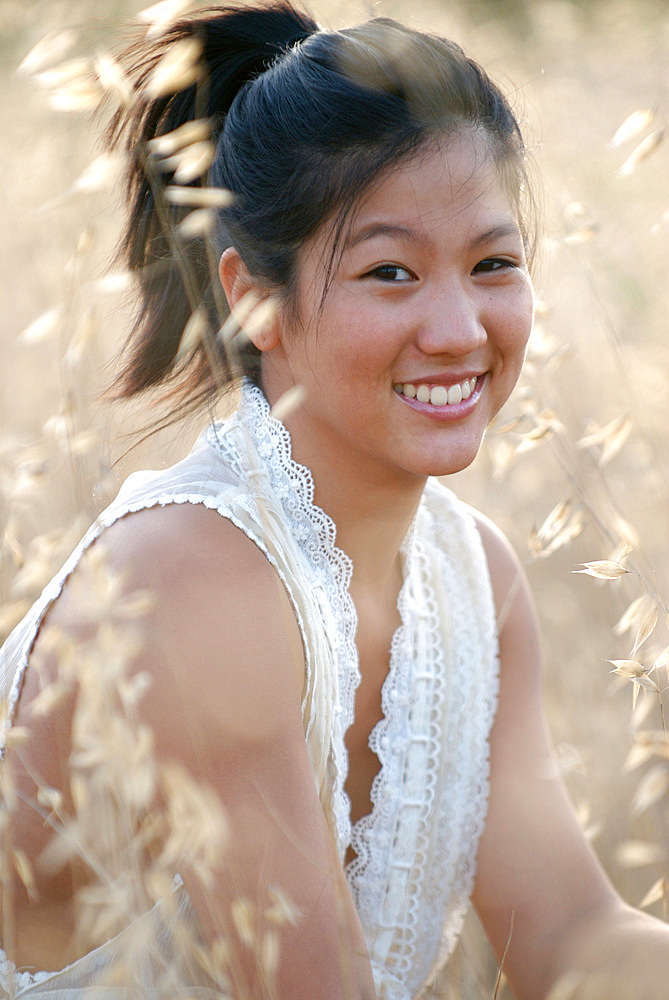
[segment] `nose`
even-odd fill
[[[459,280],[453,279],[446,284],[442,283],[431,299],[417,337],[417,345],[422,352],[430,355],[439,354],[460,358],[472,353],[487,342],[487,332],[485,322],[485,304],[481,290],[468,288]]]

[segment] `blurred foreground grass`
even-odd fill
[[[565,0],[459,2],[429,0],[416,9],[403,0],[384,0],[373,9],[442,32],[462,43],[515,97],[544,187],[546,224],[537,283],[539,314],[526,374],[472,469],[454,478],[453,488],[501,524],[522,556],[537,598],[545,642],[547,713],[570,792],[608,870],[625,897],[637,904],[655,886],[654,913],[664,913],[669,857],[666,753],[644,754],[644,734],[662,730],[660,689],[667,683],[667,601],[669,594],[669,372],[667,250],[669,223],[667,115],[669,79],[669,6],[657,2],[570,3]],[[123,340],[130,296],[112,261],[119,214],[102,175],[86,172],[96,153],[95,130],[86,114],[56,111],[34,79],[15,74],[20,60],[48,30],[79,29],[77,47],[84,55],[119,46],[125,20],[144,5],[120,0],[90,4],[71,1],[22,3],[0,0],[0,141],[3,153],[0,344],[0,631],[8,630],[131,468],[167,463],[184,453],[198,429],[196,420],[134,447],[129,431],[150,421],[152,406],[100,407],[95,400],[113,376],[108,364]],[[366,16],[362,4],[313,3],[322,22],[335,25]],[[617,579],[599,580],[571,571],[594,560],[612,560],[628,571]],[[486,963],[465,947],[463,995],[476,995],[474,967]],[[637,660],[644,669],[636,683],[612,674],[610,660]],[[614,628],[631,601],[646,595],[630,632]],[[616,130],[636,111],[638,127],[614,145]],[[652,626],[656,609],[657,625],[633,652],[638,625]],[[639,699],[632,716],[633,688]]]

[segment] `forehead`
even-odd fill
[[[492,154],[490,140],[475,133],[466,133],[426,149],[380,178],[379,182],[363,197],[351,217],[345,233],[344,248],[352,248],[367,237],[369,229],[407,225],[419,236],[428,237],[446,226],[450,229],[487,224],[493,216],[507,219],[509,224],[517,228],[517,215],[515,207],[504,186],[502,176]]]

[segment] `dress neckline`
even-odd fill
[[[252,440],[269,478],[273,495],[278,498],[293,534],[312,566],[323,580],[339,626],[337,651],[340,716],[340,739],[334,742],[337,777],[335,792],[335,809],[340,851],[343,857],[350,845],[357,855],[346,866],[347,875],[365,864],[364,836],[377,821],[378,803],[388,778],[383,767],[387,755],[392,712],[396,702],[392,692],[397,690],[405,641],[407,593],[415,518],[401,546],[402,581],[397,600],[399,623],[393,634],[389,651],[388,669],[381,687],[382,715],[368,733],[368,745],[379,759],[379,769],[373,779],[370,791],[371,810],[352,823],[351,802],[345,788],[349,771],[349,760],[345,737],[355,718],[356,694],[361,681],[359,654],[356,642],[358,618],[350,587],[353,571],[353,560],[337,544],[337,527],[333,519],[314,502],[315,483],[310,469],[293,458],[291,435],[284,423],[272,415],[269,402],[260,388],[244,378],[237,417]]]

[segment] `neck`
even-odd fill
[[[422,493],[422,486],[411,493],[399,496],[396,490],[373,489],[357,480],[348,484],[343,477],[334,483],[330,474],[325,481],[313,468],[315,487],[315,501],[333,520],[337,529],[337,545],[351,558],[353,565],[352,590],[383,587],[386,580],[395,578],[401,546],[409,530]]]
[[[374,590],[380,595],[388,581],[396,581],[400,549],[413,521],[426,481],[425,477],[401,476],[363,462],[354,463],[349,452],[340,455],[329,451],[326,455],[313,448],[286,420],[292,438],[294,459],[310,469],[314,482],[314,502],[332,518],[336,528],[336,545],[347,554],[353,563],[352,592]]]
[[[351,588],[354,592],[380,595],[397,583],[400,548],[411,526],[427,477],[410,473],[369,455],[319,422],[303,404],[282,417],[291,437],[291,447],[294,460],[310,469],[313,477],[315,503],[329,515],[336,526],[338,547],[351,559],[354,567]],[[281,396],[289,382],[285,377],[279,378],[273,369],[263,370],[263,382],[266,396],[271,405]]]

